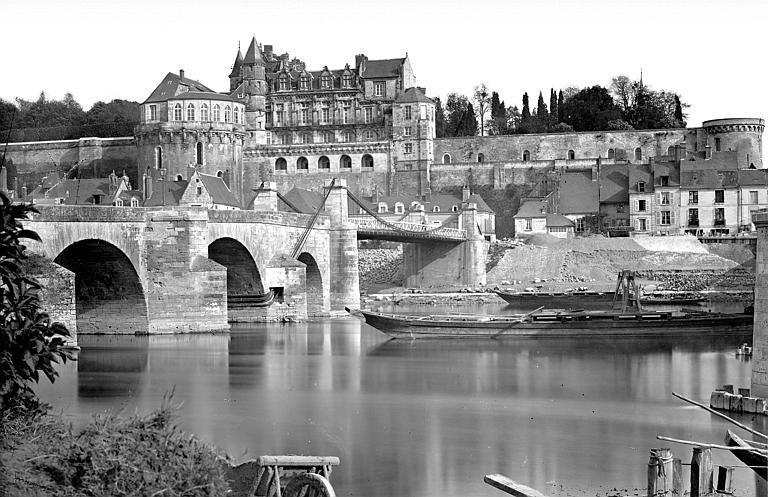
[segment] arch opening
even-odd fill
[[[79,333],[118,334],[144,334],[149,332],[147,305],[141,281],[131,261],[119,248],[102,240],[89,239],[76,242],[66,248],[53,261],[75,274],[76,321]]]
[[[227,268],[227,307],[231,321],[233,310],[252,307],[252,303],[249,299],[264,294],[264,287],[258,267],[246,247],[236,240],[231,238],[221,238],[208,245],[208,258]]]
[[[305,252],[299,255],[298,260],[306,265],[306,290],[307,312],[309,316],[317,316],[325,313],[324,304],[324,298],[322,276],[319,268],[314,258],[311,254]]]

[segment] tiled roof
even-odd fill
[[[232,70],[229,76],[230,78],[239,76],[239,73],[243,63],[243,57],[239,47],[238,50],[235,61],[233,65]]]
[[[600,202],[615,203],[626,203],[629,199],[628,184],[629,186],[629,175],[626,165],[621,164],[619,165],[601,165],[599,173],[599,196]]]
[[[284,195],[282,195],[302,213],[314,214],[322,204],[325,196],[312,191],[299,188],[294,188]],[[294,210],[281,200],[279,200],[278,210],[292,212]]]
[[[367,78],[390,78],[400,76],[400,70],[405,60],[404,58],[399,58],[397,59],[367,60],[363,71],[360,77]]]
[[[202,182],[204,187],[211,198],[214,204],[240,207],[240,203],[224,182],[223,178],[216,176],[201,173],[197,172],[196,174]]]
[[[654,162],[653,169],[654,185],[660,186],[660,177],[664,176],[668,176],[668,186],[672,187],[680,185],[680,167],[674,162]]]
[[[409,88],[399,96],[395,102],[398,103],[430,103],[435,104],[431,99],[429,99],[419,88],[413,87]]]
[[[181,198],[188,184],[186,180],[179,181],[159,180],[152,180],[152,194],[144,203],[144,207],[165,206],[178,206]]]
[[[764,169],[746,169],[738,171],[738,181],[740,186],[763,186],[768,185],[768,170]]]
[[[196,99],[203,100],[209,99],[213,100],[230,101],[234,101],[236,100],[232,95],[213,92],[187,91],[189,92],[182,92],[175,96],[168,98],[169,102],[171,100]]]
[[[468,197],[467,202],[476,203],[478,212],[494,212],[481,196],[478,194],[473,194]]]
[[[560,214],[546,214],[546,227],[574,227],[575,225],[571,220],[564,216]]]
[[[186,86],[188,91],[192,91],[216,94],[213,90],[194,80],[185,77],[182,81],[179,75],[169,72],[144,103],[157,102],[162,102],[172,98],[180,92],[182,86]]]
[[[645,193],[653,193],[653,177],[650,171],[650,166],[647,164],[631,164],[627,166],[629,175],[629,191],[633,193],[637,193],[637,185],[641,182],[645,184]]]
[[[598,190],[598,182],[591,179],[591,172],[570,172],[562,174],[559,184],[559,201],[558,212],[562,214],[578,214],[597,213],[599,209]]]
[[[108,178],[93,178],[89,179],[63,179],[41,196],[37,196],[37,198],[63,198],[66,205],[85,205],[94,203],[94,196],[101,196],[99,203],[102,205],[109,205],[113,204],[115,192],[110,193],[110,183]]]
[[[723,151],[721,152],[712,152],[712,156],[710,159],[698,158],[695,160],[689,160],[681,161],[681,171],[709,169],[720,170],[734,170],[738,169],[737,151]]]
[[[257,62],[263,60],[261,51],[258,46],[254,35],[250,44],[243,61],[244,64],[252,64]]]
[[[547,216],[547,202],[542,200],[528,200],[521,205],[518,211],[513,217],[518,218],[542,218]]]

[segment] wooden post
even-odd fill
[[[673,480],[673,457],[670,449],[664,448],[660,449],[651,449],[648,467],[648,497],[671,497],[673,492],[674,485]]]
[[[729,494],[733,494],[733,483],[732,479],[733,475],[733,467],[723,466],[717,466],[717,475],[716,488],[717,492]]]
[[[681,458],[674,458],[673,463],[673,495],[677,497],[683,497],[685,491],[683,483],[682,462]]]
[[[713,494],[713,469],[711,455],[711,448],[694,447],[693,452],[693,456],[691,462],[691,486],[690,497],[705,497]]]

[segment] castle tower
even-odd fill
[[[265,72],[265,64],[261,50],[254,36],[242,62],[242,78],[246,110],[246,127],[248,131],[262,132],[259,134],[264,134],[265,126],[265,115],[267,86]],[[256,134],[252,135],[261,143]]]
[[[434,152],[433,147],[436,134],[435,127],[435,103],[425,95],[422,88],[413,87],[405,90],[395,101],[393,107],[393,126],[392,130],[393,148],[393,166],[399,175],[408,177],[407,188],[400,188],[396,186],[397,194],[413,194],[427,198],[430,194],[430,169],[434,159]]]
[[[762,136],[765,124],[763,119],[755,118],[729,118],[704,121],[702,125],[707,135],[707,145],[715,158],[720,153],[735,153],[739,170],[751,168],[762,169]]]
[[[242,81],[242,75],[243,57],[239,46],[238,48],[238,52],[229,77],[230,81],[230,92],[235,91]]]

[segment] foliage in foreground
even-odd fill
[[[19,419],[8,412],[2,414],[0,466],[6,476],[0,484],[13,495],[41,496],[45,495],[70,496],[150,496],[165,497],[188,496],[224,496],[228,490],[225,472],[228,462],[210,447],[180,430],[176,423],[176,408],[170,404],[168,395],[157,411],[145,416],[122,417],[114,413],[99,415],[79,433],[74,433],[71,427],[65,426],[61,417],[42,413],[30,420],[29,414]]]
[[[20,222],[36,210],[30,204],[12,204],[6,195],[0,191],[0,411],[36,402],[32,382],[39,382],[40,371],[53,383],[58,374],[53,366],[61,360],[65,362],[69,356],[64,348],[64,337],[70,336],[68,330],[61,323],[51,323],[48,314],[40,310],[39,296],[40,284],[27,276],[23,264],[27,257],[24,239],[41,240],[34,231],[24,229]]]

